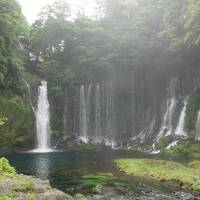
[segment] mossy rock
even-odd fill
[[[189,189],[196,190],[200,191],[200,168],[199,161],[193,161],[191,162],[186,166],[178,162],[162,160],[146,159],[119,159],[114,161],[119,169],[129,175],[132,175],[156,179],[162,181],[170,181],[175,182],[181,185],[182,186],[183,185],[189,188]]]
[[[198,89],[189,97],[188,102],[186,109],[186,126],[189,131],[194,131],[195,129],[197,117],[198,112],[200,108],[200,89]]]
[[[165,149],[164,153],[168,154],[168,155],[180,158],[191,159],[200,159],[200,144],[191,140],[181,140],[177,145],[172,147],[169,149]]]

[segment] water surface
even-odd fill
[[[123,174],[119,173],[114,166],[111,161],[116,158],[146,158],[157,157],[154,155],[147,155],[142,153],[134,152],[129,152],[106,150],[104,151],[92,151],[80,152],[74,151],[62,152],[40,153],[24,153],[8,155],[7,157],[10,161],[11,165],[15,167],[18,173],[22,173],[28,175],[33,175],[38,177],[42,179],[49,179],[52,186],[62,190],[68,193],[73,194],[79,192],[86,194],[90,194],[91,191],[82,189],[81,177],[88,174],[95,173],[104,173],[108,172],[112,173],[119,178],[119,183],[117,179],[113,185],[104,189],[107,193],[118,196],[119,194],[128,195],[134,195],[125,199],[136,199],[135,194],[139,199],[149,199],[151,194],[152,198],[150,199],[163,199],[161,200],[168,199],[172,200],[185,199],[179,196],[187,194],[183,193],[177,193],[176,189],[167,186],[163,183],[155,182],[147,180],[142,178],[134,177],[127,177]],[[123,176],[124,181],[126,178],[126,186],[119,185],[123,182],[120,181]]]

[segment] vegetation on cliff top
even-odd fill
[[[190,189],[196,190],[200,190],[200,161],[193,161],[189,162],[185,167],[183,164],[177,162],[160,160],[146,159],[120,159],[114,161],[120,171],[122,171],[129,175],[130,175],[153,178],[162,181],[169,181],[176,182],[189,188]]]
[[[192,65],[200,60],[197,54],[200,42],[199,36],[199,19],[198,21],[200,6],[198,0],[189,1],[169,0],[163,0],[159,1],[155,0],[108,0],[99,0],[96,6],[96,17],[92,18],[87,17],[83,14],[77,15],[72,21],[69,6],[65,1],[57,1],[43,9],[38,18],[31,28],[31,46],[30,51],[32,55],[30,62],[34,68],[46,75],[51,89],[56,87],[62,90],[67,86],[72,86],[84,82],[93,81],[95,82],[106,78],[114,70],[126,70],[137,67],[144,68],[147,64],[148,68],[155,62],[162,60],[160,68],[164,67],[171,69],[169,62],[175,58],[175,67],[184,70],[184,63],[192,62]],[[189,63],[187,66],[192,67]]]

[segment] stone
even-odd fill
[[[53,189],[55,190],[48,191],[44,193],[41,193],[36,196],[38,196],[38,200],[75,200],[70,196],[61,191],[57,190]]]

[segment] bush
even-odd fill
[[[10,167],[9,161],[5,158],[1,158],[0,161],[0,174],[8,173],[11,174],[16,174],[16,172],[15,167],[14,169],[11,165]]]
[[[158,148],[159,148],[161,152],[163,152],[167,146],[168,146],[170,142],[170,138],[168,137],[162,136],[164,137],[161,137],[158,143]]]
[[[199,144],[197,143],[193,143],[187,140],[181,142],[177,145],[173,147],[172,147],[168,150],[166,150],[167,153],[173,156],[178,157],[186,158],[191,159],[200,159],[200,151]]]
[[[6,151],[12,151],[13,149],[26,147],[25,146],[27,145],[28,149],[30,147],[30,143],[32,143],[34,135],[34,116],[29,104],[26,98],[26,96],[20,96],[15,94],[11,92],[2,92],[2,94],[0,90],[1,95],[0,98],[0,116],[6,117],[2,121],[0,119],[0,124],[6,123],[2,126],[0,126],[0,150],[1,152]],[[7,121],[4,120],[6,119],[7,117]]]

